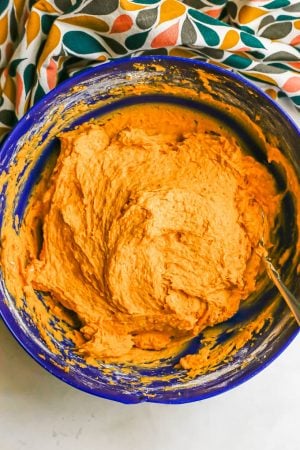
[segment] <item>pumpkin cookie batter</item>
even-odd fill
[[[198,112],[174,106],[161,104],[150,104],[124,108],[95,122],[89,123],[61,135],[61,151],[43,197],[35,195],[31,206],[36,212],[34,219],[24,221],[29,233],[37,219],[42,220],[43,240],[39,253],[32,252],[24,275],[27,285],[50,294],[55,301],[76,313],[80,321],[80,331],[85,340],[79,346],[80,353],[107,361],[149,361],[157,359],[165,349],[178,349],[178,345],[190,339],[206,327],[222,322],[234,315],[240,304],[255,288],[255,281],[260,269],[260,258],[256,251],[263,232],[261,213],[262,209],[271,227],[277,212],[278,201],[272,177],[264,167],[242,151],[237,141],[222,125]],[[269,228],[263,237],[269,242]],[[188,369],[188,359],[180,362]]]

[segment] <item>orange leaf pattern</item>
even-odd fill
[[[38,13],[34,11],[32,11],[29,16],[27,23],[26,32],[27,42],[27,46],[29,46],[32,41],[36,38],[40,30],[40,17]]]
[[[101,63],[109,59],[155,53],[202,59],[237,71],[253,80],[271,96],[280,102],[283,97],[300,109],[300,3],[292,0],[242,1],[234,0],[82,0],[0,0],[0,138],[10,129],[29,107],[61,81],[88,66]]]

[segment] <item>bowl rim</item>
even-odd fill
[[[25,351],[41,366],[48,372],[56,377],[70,386],[79,390],[98,397],[116,401],[127,404],[131,404],[145,402],[167,404],[174,404],[189,403],[206,399],[231,390],[241,385],[262,371],[278,357],[279,357],[297,336],[300,328],[296,327],[292,329],[285,342],[273,354],[268,357],[256,367],[253,367],[240,378],[233,381],[226,385],[207,393],[196,394],[190,397],[182,396],[165,399],[152,397],[146,394],[140,394],[132,393],[128,394],[107,392],[99,392],[73,379],[69,379],[67,373],[62,369],[58,367],[51,361],[45,360],[32,350],[22,339],[20,335],[21,330],[8,306],[3,310],[1,305],[4,301],[5,295],[0,288],[2,299],[0,297],[0,317],[13,336]],[[269,96],[253,83],[241,75],[231,70],[200,60],[181,57],[162,55],[149,55],[143,56],[121,58],[96,65],[82,70],[66,80],[63,81],[34,104],[17,123],[0,146],[0,151],[5,153],[5,149],[11,145],[19,139],[19,135],[23,134],[23,128],[30,119],[32,111],[38,111],[44,103],[52,99],[71,88],[77,83],[85,80],[91,76],[125,64],[148,63],[159,64],[159,62],[164,61],[175,64],[179,62],[188,66],[201,68],[209,72],[213,72],[226,76],[242,83],[262,97],[287,121],[293,130],[300,136],[300,129],[285,110]]]

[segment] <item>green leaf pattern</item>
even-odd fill
[[[97,65],[109,59],[146,54],[167,54],[175,56],[188,56],[208,61],[237,71],[253,80],[275,98],[289,97],[291,103],[300,109],[300,3],[292,0],[245,1],[233,0],[45,0],[0,0],[0,129],[3,136],[30,107],[58,83],[87,67]]]

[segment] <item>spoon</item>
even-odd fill
[[[263,256],[266,268],[267,273],[269,277],[277,288],[280,293],[287,304],[289,308],[297,322],[300,328],[300,300],[297,300],[296,298],[287,287],[282,280],[278,272],[275,268],[264,247],[264,251],[264,256]]]
[[[262,236],[259,243],[259,246],[262,251],[262,254],[268,276],[273,282],[282,296],[288,306],[296,321],[300,328],[300,298],[298,301],[296,298],[287,287],[282,280],[278,272],[274,266],[270,257],[269,256],[267,251],[264,245],[264,241]],[[265,227],[265,216],[263,211],[261,209],[261,213],[263,220],[263,224]]]

